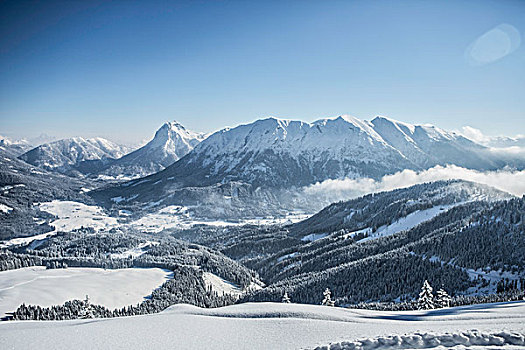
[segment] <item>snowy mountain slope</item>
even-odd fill
[[[105,161],[121,157],[130,150],[127,147],[118,145],[102,138],[95,138],[85,139],[81,137],[65,139],[41,145],[19,156],[20,159],[32,165],[40,167],[48,170],[66,173],[73,171],[77,167],[84,162],[97,161]]]
[[[0,149],[5,152],[6,152],[12,156],[19,156],[27,151],[32,148],[31,143],[24,139],[20,140],[13,140],[4,136],[0,135]]]
[[[375,178],[404,169],[420,169],[436,165],[454,164],[476,169],[484,169],[498,167],[492,161],[481,156],[484,147],[476,144],[461,136],[430,126],[417,126],[395,122],[385,118],[377,118],[370,122],[347,116],[342,116],[332,119],[322,119],[312,123],[271,118],[258,120],[253,123],[219,131],[212,135],[185,158],[165,171],[161,176],[172,176],[183,184],[200,186],[233,181],[247,182],[256,186],[270,186],[274,187],[303,186],[328,179],[368,177]]]
[[[458,180],[415,185],[411,187],[368,195],[348,201],[331,204],[314,215],[300,222],[275,229],[274,245],[260,247],[268,238],[268,229],[236,231],[226,234],[218,234],[215,241],[207,234],[206,243],[222,250],[233,258],[243,261],[255,251],[265,251],[250,262],[250,267],[259,270],[262,275],[271,280],[292,275],[297,271],[303,271],[309,259],[316,259],[325,253],[333,256],[325,261],[340,262],[335,258],[338,249],[343,249],[357,240],[375,239],[412,228],[439,215],[456,206],[473,200],[498,200],[512,198],[509,194],[494,189],[487,186]],[[289,268],[299,262],[304,266],[293,269]],[[199,234],[192,238],[199,242]],[[283,233],[285,238],[279,238]]]
[[[406,230],[366,240],[366,235],[356,235],[354,229],[325,232],[326,237],[307,244],[294,244],[264,259],[245,265],[259,272],[265,282],[274,282],[262,291],[256,293],[247,300],[254,301],[277,300],[284,290],[301,302],[314,303],[317,296],[329,285],[341,304],[372,300],[391,300],[407,296],[414,297],[420,280],[428,279],[435,285],[443,285],[452,293],[480,293],[495,291],[497,282],[506,278],[517,280],[525,278],[525,237],[523,233],[525,213],[525,201],[522,197],[504,201],[476,201],[454,206],[423,222]],[[374,212],[365,212],[371,221],[375,217]],[[485,275],[500,276],[495,279],[483,279]],[[404,221],[394,219],[390,227]],[[392,211],[386,210],[382,215],[392,215]],[[382,233],[380,226],[375,233]],[[397,283],[401,277],[404,283]],[[252,232],[252,237],[258,236]]]
[[[198,133],[188,130],[178,122],[167,122],[158,129],[153,139],[142,147],[116,160],[109,163],[102,169],[98,171],[98,175],[126,178],[134,178],[151,174],[162,170],[187,154],[207,136],[202,133]]]
[[[486,148],[460,135],[446,131],[431,125],[413,125],[401,122],[385,117],[376,117],[371,122],[375,131],[387,142],[393,147],[397,149],[409,159],[423,168],[431,167],[436,165],[453,164],[472,169],[484,170],[497,168],[498,164],[494,159],[487,157]]]
[[[338,202],[330,205],[306,220],[293,226],[291,232],[297,235],[304,235],[312,233],[331,233],[341,229],[350,232],[365,229],[377,229],[382,226],[391,224],[415,212],[442,206],[455,205],[475,200],[499,200],[512,198],[514,196],[488,186],[461,180],[452,180],[448,181],[439,181],[432,183],[426,183],[396,190],[377,193],[368,195],[347,201]]]
[[[399,339],[425,342],[426,348],[439,348],[470,344],[471,339],[475,339],[475,333],[467,332],[473,329],[495,335],[485,336],[492,348],[512,348],[512,344],[521,344],[525,330],[525,306],[523,302],[504,303],[476,305],[428,311],[403,311],[397,312],[345,309],[311,305],[271,303],[247,303],[212,309],[204,309],[182,304],[174,306],[159,314],[120,318],[65,321],[21,321],[0,323],[0,347],[15,349],[37,348],[42,349],[68,349],[72,348],[95,349],[136,349],[149,348],[164,349],[181,348],[204,349],[298,349],[313,348],[333,343],[370,338],[370,348],[377,345],[374,338],[397,335]],[[431,341],[431,338],[450,340],[447,342]],[[432,332],[423,338],[420,333]],[[440,338],[446,333],[456,334]],[[401,338],[405,333],[410,336]]]

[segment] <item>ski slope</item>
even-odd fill
[[[373,343],[375,338],[384,336],[410,334],[412,340],[415,332],[432,332],[441,336],[448,332],[458,333],[476,329],[480,332],[494,333],[506,330],[508,334],[515,333],[525,334],[525,302],[502,303],[475,305],[437,310],[394,312],[343,309],[312,305],[269,303],[248,303],[213,309],[203,309],[188,305],[176,305],[159,314],[108,319],[99,319],[64,321],[14,321],[0,323],[0,348],[5,349],[80,349],[274,349],[296,349],[313,348],[339,342],[368,339]],[[465,343],[464,335],[454,338]],[[503,347],[493,345],[490,349],[498,349]],[[521,348],[507,346],[513,349]]]
[[[107,270],[100,268],[87,268],[47,269],[38,266],[0,272],[0,317],[5,316],[7,312],[12,312],[23,303],[44,306],[60,305],[69,300],[76,299],[83,300],[87,293],[93,304],[103,305],[111,309],[139,303],[155,289],[164,283],[168,278],[172,277],[172,272],[156,268],[135,268],[112,270]]]
[[[357,231],[351,232],[345,235],[345,237],[352,237],[358,234],[365,233],[369,236],[359,241],[363,242],[392,235],[399,232],[409,230],[424,222],[428,221],[441,214],[462,203],[457,203],[452,205],[440,205],[430,208],[413,212],[404,217],[400,218],[394,222],[388,225],[384,225],[380,227],[374,232],[371,228],[367,228]]]
[[[219,295],[224,293],[227,294],[232,294],[238,296],[240,296],[243,292],[242,288],[239,286],[216,275],[212,273],[208,272],[203,272],[203,278],[205,283],[207,287],[211,287],[214,291],[218,293]]]

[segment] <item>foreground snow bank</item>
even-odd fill
[[[495,333],[483,333],[475,330],[458,333],[446,333],[442,335],[438,335],[430,333],[416,333],[409,335],[397,335],[384,337],[370,338],[355,341],[335,343],[325,346],[317,347],[316,350],[357,350],[380,349],[415,349],[443,347],[448,348],[459,346],[470,347],[503,346],[525,346],[525,334],[522,334],[506,331]]]
[[[392,335],[412,334],[413,338],[399,337],[399,342],[411,340],[418,344],[424,333],[439,334],[433,338],[444,342],[435,346],[441,349],[458,347],[444,346],[446,337],[469,344],[476,338],[461,335],[473,329],[491,336],[488,341],[497,342],[500,337],[509,344],[525,332],[525,301],[504,303],[485,304],[426,311],[409,311],[395,312],[347,309],[315,305],[268,303],[247,303],[212,309],[204,309],[189,305],[176,305],[158,314],[118,318],[62,321],[20,321],[0,322],[0,349],[120,349],[246,349],[310,349],[333,343],[335,349],[346,341],[367,338],[371,343],[384,341]],[[505,348],[523,349],[523,345],[504,345]]]

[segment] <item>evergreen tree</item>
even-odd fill
[[[291,303],[291,301],[287,293],[288,292],[285,292],[282,298],[282,303]]]
[[[435,307],[433,299],[434,299],[432,292],[433,290],[427,280],[425,280],[421,289],[421,291],[419,295],[418,304],[418,309],[423,310],[432,309],[436,308]]]
[[[323,293],[324,298],[321,304],[327,306],[334,306],[336,302],[331,299],[331,292],[328,287],[326,289]]]
[[[90,318],[94,318],[93,308],[90,302],[89,297],[87,294],[86,297],[84,301],[82,303],[82,309],[81,309],[79,314],[79,318],[87,319]]]
[[[445,308],[450,306],[451,298],[446,291],[442,288],[438,290],[436,294],[436,306],[440,307],[441,308]]]

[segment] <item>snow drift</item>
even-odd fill
[[[357,350],[380,349],[426,349],[440,347],[452,348],[459,345],[469,347],[502,346],[508,345],[519,346],[525,345],[525,334],[506,331],[495,333],[485,333],[474,330],[456,333],[446,333],[441,335],[437,335],[432,333],[416,333],[408,335],[396,335],[384,337],[368,338],[350,342],[343,342],[331,344],[328,346],[317,347],[316,350]]]

